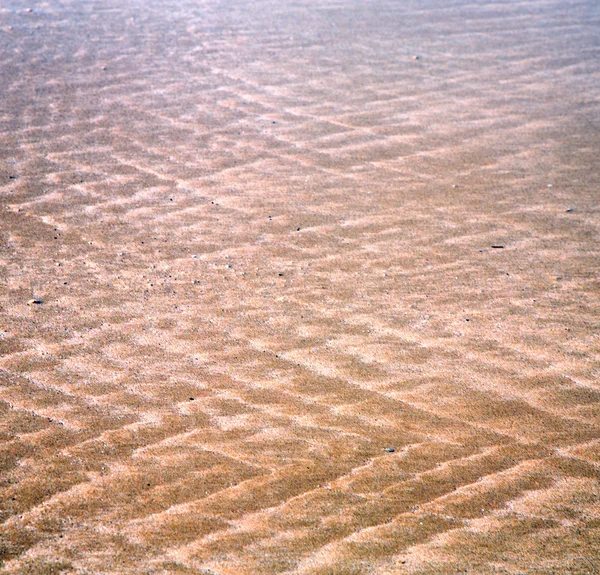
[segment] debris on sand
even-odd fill
[[[504,245],[492,245],[491,247],[494,249],[504,249]]]
[[[44,303],[43,300],[35,298],[31,299],[27,302],[27,305],[39,305]]]

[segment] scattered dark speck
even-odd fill
[[[281,277],[285,274],[282,273],[277,274]]]
[[[194,401],[194,398],[192,397],[189,398],[190,401]]]

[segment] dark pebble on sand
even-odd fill
[[[491,247],[494,249],[504,249],[504,245],[492,245]]]
[[[386,447],[385,449],[384,447],[384,451],[390,453],[396,452],[395,451],[395,449],[390,447]]]

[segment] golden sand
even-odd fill
[[[598,206],[600,154],[600,5],[592,0],[448,1],[268,0],[8,1],[0,5],[0,467],[0,574],[396,575],[600,573],[600,219]]]

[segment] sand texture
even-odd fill
[[[5,0],[0,12],[0,574],[45,575],[301,575],[600,574],[600,3],[594,0],[137,0],[54,0],[45,2]]]

